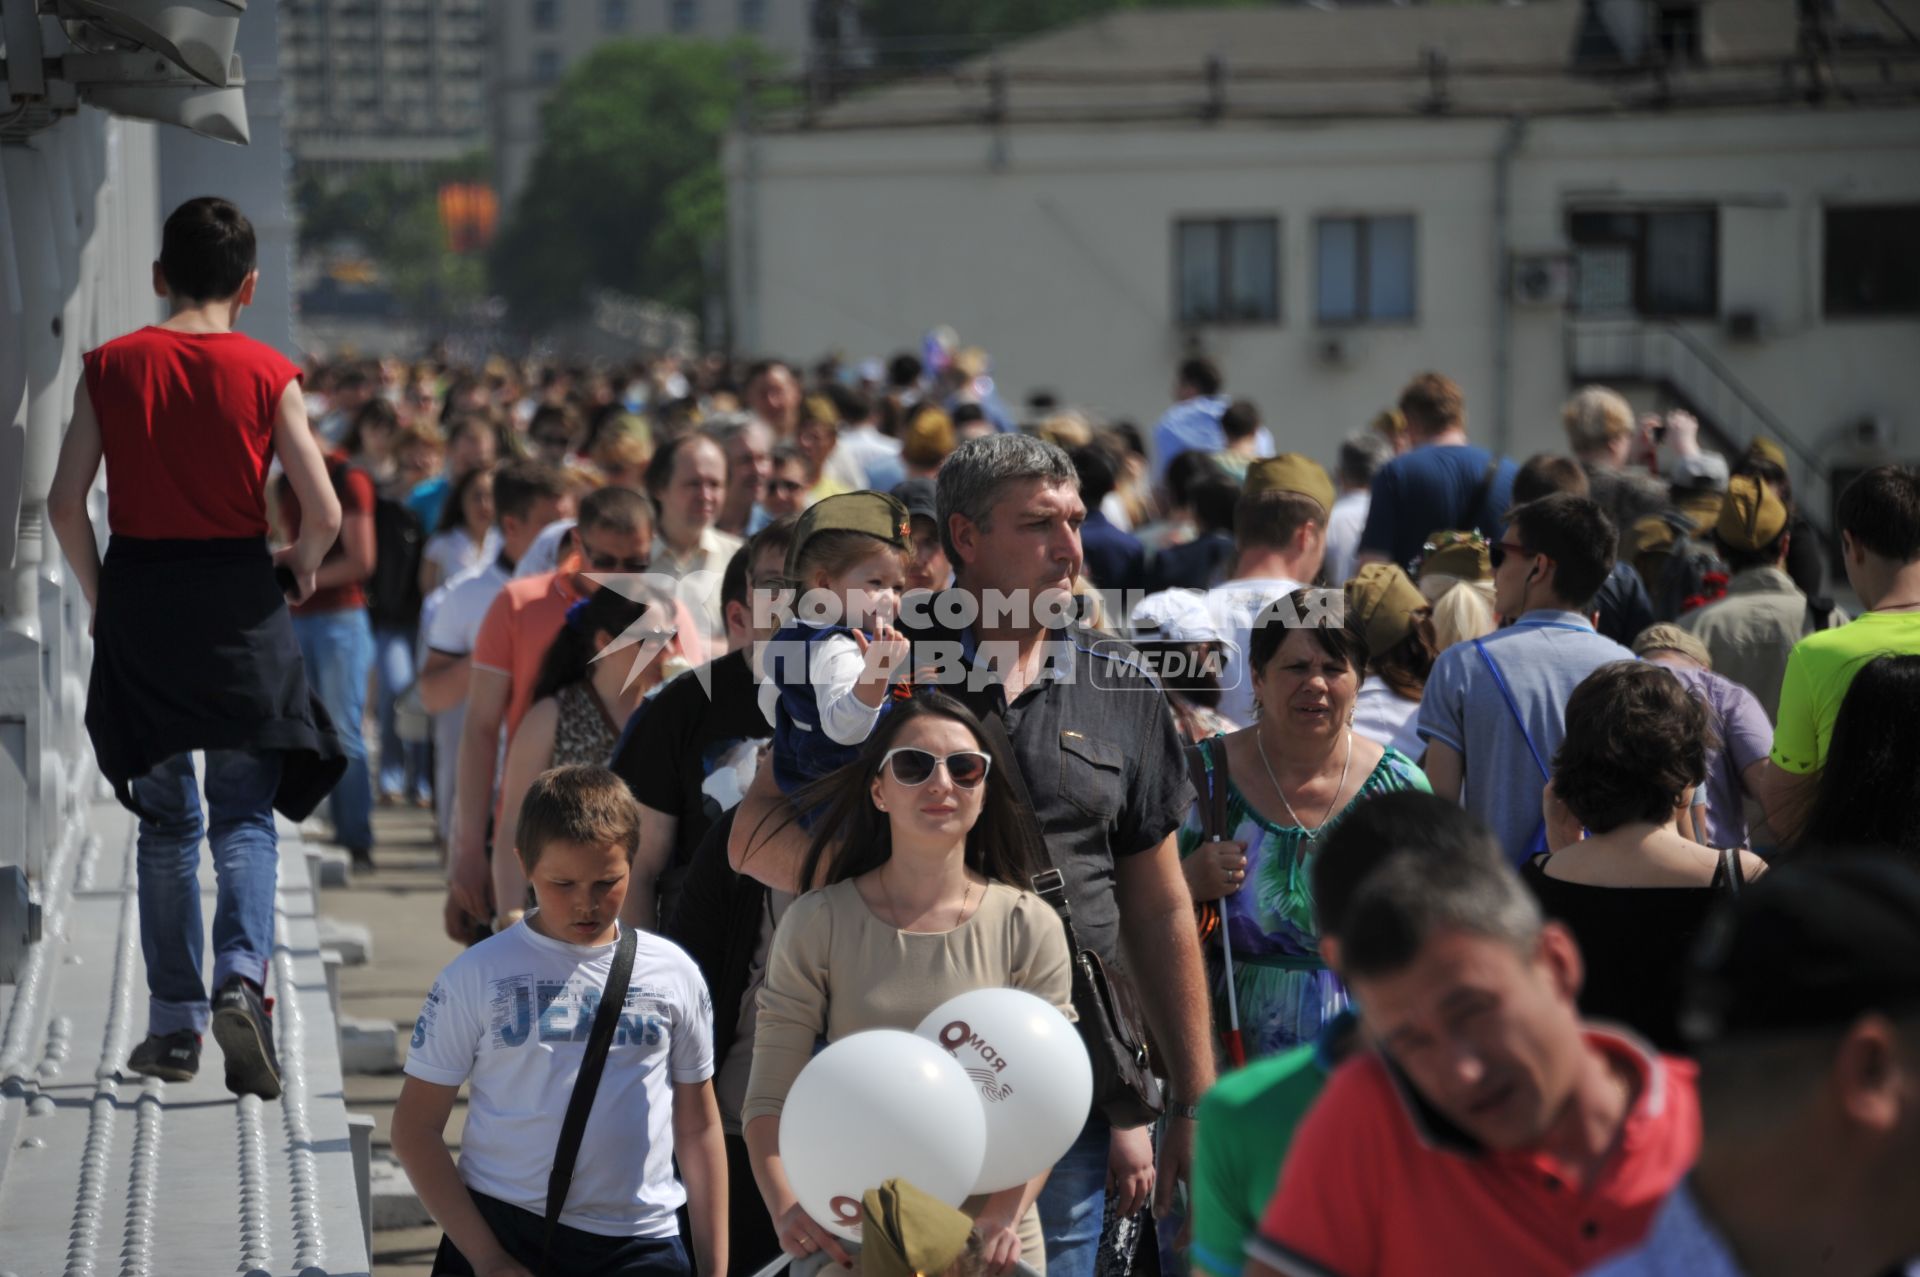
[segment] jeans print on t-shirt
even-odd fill
[[[489,982],[490,1044],[496,1049],[523,1046],[533,1035],[537,1024],[538,1041],[547,1044],[588,1041],[602,992],[599,988],[570,981],[535,980],[532,976],[515,976]],[[642,1014],[643,1000],[657,1006],[655,999],[643,999],[644,989],[629,986],[614,1037],[613,1046],[658,1046],[664,1039],[668,1022],[662,1014]]]

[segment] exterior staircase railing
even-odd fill
[[[1756,436],[1764,435],[1783,447],[1796,504],[1823,538],[1832,543],[1828,514],[1832,507],[1829,469],[1810,444],[1741,383],[1697,335],[1674,323],[1638,320],[1579,320],[1566,327],[1566,367],[1576,381],[1635,381],[1655,384],[1701,420],[1704,443],[1736,459]]]

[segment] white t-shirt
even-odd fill
[[[433,592],[423,606],[423,630],[426,648],[456,656],[466,656],[472,652],[480,626],[491,604],[510,578],[496,557],[453,578]]]
[[[1325,579],[1338,587],[1351,579],[1361,537],[1370,507],[1371,491],[1362,490],[1338,496],[1330,512],[1325,535]]]
[[[1407,699],[1395,692],[1378,675],[1369,675],[1359,687],[1354,707],[1352,727],[1357,734],[1384,746],[1390,746],[1417,762],[1426,749],[1417,732],[1420,702]]]
[[[1234,722],[1253,723],[1253,695],[1248,660],[1254,622],[1268,605],[1302,587],[1301,583],[1282,578],[1256,578],[1230,581],[1207,592],[1206,603],[1215,625],[1225,644],[1222,672],[1223,695],[1217,711]]]
[[[440,974],[414,1027],[405,1072],[426,1082],[453,1087],[471,1081],[458,1169],[471,1189],[539,1214],[543,1213],[556,1143],[617,944],[575,946],[543,935],[523,921],[467,950]],[[665,939],[642,930],[620,1022],[585,1131],[561,1223],[604,1236],[659,1237],[678,1235],[675,1212],[687,1198],[672,1171],[672,1085],[704,1082],[713,1075],[712,1008],[707,988],[690,956]]]
[[[500,537],[497,529],[489,527],[480,542],[476,544],[466,529],[457,528],[435,534],[429,538],[422,552],[423,558],[439,566],[441,582],[445,583],[461,573],[492,560],[499,554]]]

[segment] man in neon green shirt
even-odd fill
[[[1783,678],[1775,737],[1763,784],[1786,802],[1766,802],[1768,810],[1804,810],[1804,799],[1824,762],[1839,707],[1856,672],[1870,660],[1884,654],[1920,654],[1920,471],[1888,464],[1862,473],[1843,491],[1836,510],[1848,579],[1867,611],[1849,624],[1809,635],[1792,648]]]

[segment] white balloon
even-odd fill
[[[1093,1096],[1090,1060],[1076,1026],[1051,1004],[1028,992],[1003,988],[981,988],[954,997],[930,1013],[917,1028],[917,1034],[953,1053],[981,1097],[986,1119],[986,1155],[972,1191],[979,1193],[994,1192],[1021,1184],[1054,1165],[1071,1147],[1087,1120]]]
[[[984,1158],[987,1124],[976,1087],[953,1057],[924,1038],[899,1030],[873,1030],[850,1035],[829,1045],[804,1067],[787,1095],[780,1124],[779,1147],[787,1176],[800,1204],[814,1220],[843,1238],[859,1239],[862,1194],[892,1177],[904,1178],[929,1195],[956,1207],[971,1194]]]

